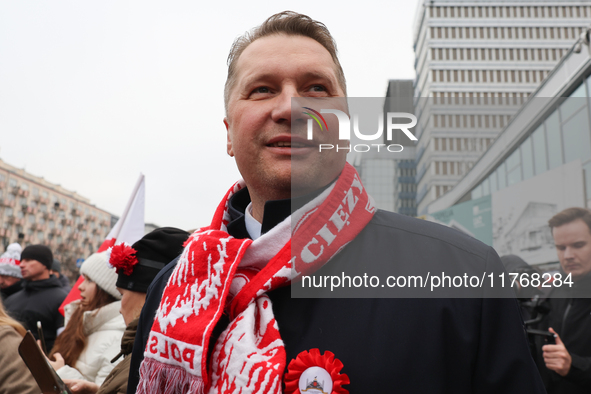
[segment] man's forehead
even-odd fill
[[[237,60],[236,65],[237,74],[239,79],[243,78],[245,70],[266,72],[259,68],[262,61],[266,67],[276,66],[289,65],[298,60],[307,61],[311,66],[314,65],[318,66],[323,65],[328,66],[324,76],[337,79],[335,71],[336,65],[327,49],[318,42],[311,38],[303,36],[297,35],[275,34],[257,39],[248,46],[244,50]]]
[[[591,230],[582,219],[578,219],[571,222],[553,228],[552,232],[555,238],[566,241],[571,241],[577,239],[583,240],[591,238]]]

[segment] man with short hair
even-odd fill
[[[59,307],[67,295],[59,280],[54,276],[50,274],[50,269],[53,263],[53,255],[50,249],[44,245],[29,245],[22,251],[20,266],[23,279],[23,289],[6,299],[5,306],[8,313],[14,318],[22,323],[38,340],[37,327],[37,322],[40,321],[43,329],[43,333],[48,351],[52,348],[57,334],[57,329],[63,326],[64,321],[63,316],[58,312]]]
[[[567,283],[553,290],[549,299],[551,309],[548,318],[549,330],[556,334],[556,343],[543,346],[543,360],[547,369],[553,371],[544,376],[548,393],[553,394],[570,393],[568,394],[587,393],[591,392],[591,250],[591,209],[573,207],[563,210],[548,221],[551,228],[564,281],[570,275],[574,284],[570,287]]]
[[[317,152],[319,144],[338,142],[338,133],[331,127],[307,141],[305,128],[292,128],[292,98],[345,98],[345,81],[336,54],[336,46],[325,25],[304,15],[283,11],[236,41],[229,56],[229,68],[225,94],[226,107],[227,153],[235,159],[244,181],[237,182],[220,204],[209,227],[197,230],[188,240],[182,256],[165,267],[149,288],[132,355],[128,393],[136,392],[247,393],[313,392],[390,393],[543,393],[543,387],[528,350],[515,300],[465,299],[291,298],[290,286],[300,274],[350,272],[382,264],[411,267],[415,261],[436,261],[449,252],[448,260],[484,267],[500,268],[500,260],[491,248],[442,226],[376,210],[353,168],[346,163],[346,151]],[[142,375],[138,387],[137,367]],[[301,127],[303,118],[294,120]]]

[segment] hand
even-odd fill
[[[41,340],[37,339],[36,341],[38,346],[41,350],[44,355],[46,355],[45,351],[43,350],[43,346]]]
[[[62,367],[65,366],[65,362],[63,358],[60,353],[55,353],[53,356],[55,360],[55,361],[48,359],[48,361],[53,368],[56,371]]]
[[[55,361],[53,361],[47,357],[48,356],[44,354],[48,362],[49,362],[53,369],[57,371],[61,367],[65,366],[65,362],[63,358],[60,353],[55,353],[54,356]],[[41,341],[39,340],[36,341],[40,349],[42,349]]]
[[[562,376],[566,376],[570,369],[572,362],[572,358],[558,335],[553,328],[549,328],[550,332],[556,335],[556,345],[549,344],[542,347],[544,361],[547,368],[556,372]]]
[[[73,379],[64,379],[64,382],[69,389],[75,394],[94,394],[98,392],[99,386],[95,383],[83,380]]]

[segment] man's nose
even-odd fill
[[[564,253],[564,258],[567,259],[573,259],[574,257],[574,252],[573,248],[570,247],[566,247]]]
[[[292,118],[292,98],[296,97],[300,97],[298,90],[294,88],[289,86],[283,88],[281,92],[275,99],[275,105],[273,109],[271,114],[273,121],[279,123],[283,123],[283,122],[291,124]]]

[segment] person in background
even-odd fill
[[[82,379],[100,385],[115,366],[111,361],[118,354],[120,342],[125,328],[123,319],[119,312],[121,305],[121,296],[117,290],[115,285],[117,278],[115,271],[108,265],[108,252],[94,253],[85,260],[80,269],[80,273],[85,277],[79,288],[82,298],[65,306],[66,327],[57,339],[49,356],[51,364],[62,379]]]
[[[531,300],[542,295],[542,293],[538,288],[531,286],[521,286],[520,280],[516,280],[513,286],[513,289],[520,304],[523,321],[529,320],[536,311],[530,309]],[[524,277],[531,278],[533,274],[540,274],[535,268],[530,265],[520,257],[516,255],[505,255],[500,257],[500,258],[508,274],[516,274],[520,277]]]
[[[563,210],[551,218],[548,223],[551,229],[560,264],[563,283],[569,280],[565,276],[570,275],[573,285],[555,286],[549,298],[550,310],[547,323],[549,331],[556,334],[555,343],[542,346],[544,368],[540,368],[549,394],[575,394],[591,392],[591,209],[574,207]]]
[[[22,289],[8,297],[5,301],[5,306],[9,315],[23,324],[26,329],[31,331],[35,338],[39,340],[37,332],[37,321],[41,322],[47,349],[51,349],[57,335],[57,330],[63,326],[64,320],[58,309],[67,295],[67,291],[62,287],[58,279],[49,273],[53,260],[53,254],[47,246],[41,245],[30,245],[25,247],[21,254],[20,270],[23,278]]]
[[[114,360],[122,356],[123,360],[110,373],[100,387],[94,383],[82,380],[64,380],[73,393],[126,394],[130,363],[130,357],[137,329],[140,312],[144,304],[147,290],[152,281],[164,266],[174,259],[182,252],[183,244],[189,236],[188,232],[170,227],[157,229],[146,235],[131,247],[122,244],[113,247],[109,262],[116,269],[118,276],[116,284],[118,290],[122,295],[120,311],[127,326],[126,330],[121,341],[121,350]]]
[[[0,352],[0,394],[38,394],[40,390],[29,370],[18,353],[18,347],[27,331],[20,323],[8,316],[1,301],[0,302],[0,347],[3,349]]]
[[[0,256],[0,292],[2,300],[22,289],[22,277],[20,267],[20,263],[22,248],[19,243],[13,243],[8,246],[6,252]]]
[[[68,294],[71,289],[71,286],[69,281],[67,277],[66,276],[61,274],[61,263],[59,260],[55,259],[54,258],[52,266],[50,270],[50,273],[56,276],[59,280],[62,285],[68,292]]]

